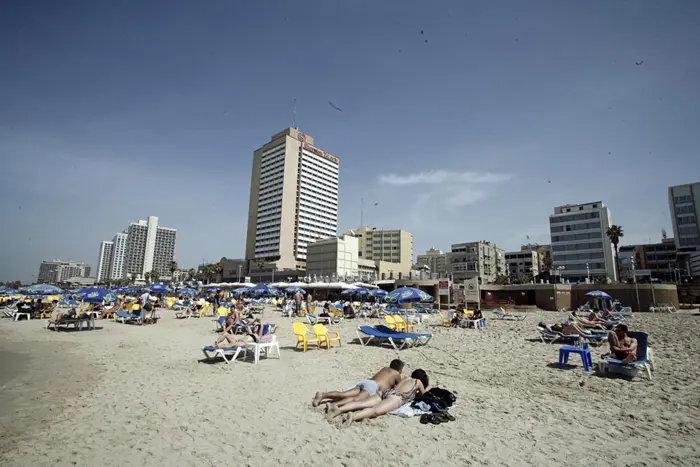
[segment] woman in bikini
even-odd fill
[[[363,404],[361,409],[356,412],[352,412],[353,404],[348,404],[341,408],[333,415],[339,415],[344,412],[348,412],[343,417],[343,422],[346,424],[370,418],[375,418],[397,409],[411,401],[416,397],[425,393],[429,383],[428,377],[424,370],[418,369],[412,373],[410,378],[406,378],[397,384],[394,388],[381,391]],[[370,404],[375,404],[372,406],[367,406]]]
[[[221,348],[229,348],[247,345],[253,343],[263,343],[272,341],[273,337],[269,331],[265,334],[263,334],[264,325],[257,319],[256,319],[251,326],[251,331],[245,335],[235,335],[230,332],[224,331],[220,337],[215,341],[214,346]]]

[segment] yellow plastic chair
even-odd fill
[[[473,316],[474,312],[475,311],[471,310],[465,308],[463,311],[467,318],[471,318]]]
[[[223,317],[228,316],[229,312],[230,314],[230,309],[226,307],[222,306],[220,306],[217,310],[217,314],[219,317]]]
[[[441,310],[439,313],[441,319],[441,323],[443,326],[452,327],[453,325],[451,317],[449,315],[445,315]]]
[[[339,332],[333,331],[328,331],[326,327],[322,324],[315,324],[313,327],[318,343],[319,349],[325,342],[326,346],[326,350],[332,348],[332,342],[337,340],[339,347],[342,347],[341,338]]]
[[[413,323],[407,323],[409,322],[403,320],[403,318],[399,315],[394,315],[393,317],[395,321],[397,326],[397,330],[400,332],[409,332],[413,330]]]
[[[299,348],[299,345],[303,344],[303,350],[305,353],[308,349],[308,343],[316,343],[317,349],[321,347],[317,335],[311,332],[303,322],[294,322],[293,325],[293,331],[298,339],[295,348]]]
[[[387,314],[384,318],[389,328],[393,330],[398,332],[399,330],[399,326],[396,322],[393,316]]]

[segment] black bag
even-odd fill
[[[145,311],[150,312],[153,310],[153,305],[149,302],[144,305],[143,308]]]
[[[447,409],[453,405],[456,400],[456,396],[450,391],[440,388],[433,388],[415,399],[411,406],[415,407],[420,402],[427,404],[433,413],[447,411]]]

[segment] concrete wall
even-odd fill
[[[672,304],[677,307],[679,306],[677,289],[675,285],[667,284],[656,285],[644,284],[638,284],[639,300],[639,307],[637,303],[637,290],[633,284],[613,284],[601,285],[589,284],[565,285],[543,284],[527,284],[510,286],[482,285],[481,290],[481,298],[486,302],[486,306],[501,304],[511,300],[517,305],[533,305],[546,310],[575,309],[589,301],[585,294],[593,290],[600,290],[606,292],[626,306],[630,306],[635,311],[649,311],[649,307],[652,306],[654,297],[657,304],[662,303]]]

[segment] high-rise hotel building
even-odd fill
[[[246,259],[274,262],[277,269],[305,269],[308,242],[337,235],[338,211],[339,159],[314,145],[314,139],[294,128],[288,128],[270,137],[270,141],[254,152],[249,207],[246,249]]]
[[[170,277],[169,263],[174,259],[176,236],[176,229],[158,226],[158,217],[149,216],[147,220],[140,220],[132,223],[122,232],[116,234],[112,241],[101,241],[98,263],[98,282],[119,279],[142,279],[147,272],[156,271],[163,277]]]

